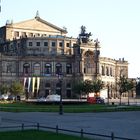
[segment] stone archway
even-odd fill
[[[88,50],[88,51],[85,52],[83,56],[84,58],[84,73],[87,74],[94,74],[95,72],[95,66],[94,57],[94,53],[93,52]]]

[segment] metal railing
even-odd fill
[[[94,139],[94,136],[102,138],[109,138],[109,140],[119,140],[117,139],[122,140],[136,140],[136,139],[121,137],[115,136],[115,135],[112,131],[111,135],[107,135],[94,133],[85,132],[82,128],[80,131],[65,129],[59,128],[57,124],[56,127],[53,127],[41,125],[39,123],[32,125],[25,125],[23,122],[21,125],[13,126],[0,126],[0,130],[1,132],[6,131],[10,131],[11,128],[13,130],[11,131],[16,130],[22,130],[22,131],[30,129],[37,130],[39,131],[40,130],[48,131],[49,130],[58,134],[64,132],[69,132],[67,133],[66,134],[70,133],[73,134],[80,134],[78,135],[82,138],[86,136],[84,135],[93,136]]]

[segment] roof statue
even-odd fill
[[[95,47],[94,53],[95,55],[95,61],[97,61],[99,57],[100,53],[100,50],[98,49],[99,47],[99,43],[100,43],[98,39],[98,37],[95,41],[94,39],[95,45],[94,43]]]
[[[86,32],[86,27],[82,25],[81,28],[81,33],[79,35],[78,42],[79,44],[83,43],[87,43],[92,40],[88,39],[91,37],[89,36],[92,36],[91,32],[87,33]]]
[[[95,45],[96,50],[98,48],[100,43],[98,39],[98,37],[95,41],[94,39]]]
[[[86,27],[82,25],[81,28],[81,34],[85,34],[86,32]]]
[[[35,18],[40,18],[39,13],[39,11],[37,10]]]

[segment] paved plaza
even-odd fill
[[[112,131],[113,133],[114,131],[115,136],[131,138],[135,139],[140,140],[140,111],[134,112],[115,112],[95,113],[65,113],[62,115],[57,114],[59,113],[46,113],[40,112],[20,113],[0,112],[1,119],[1,123],[0,126],[15,125],[22,124],[20,123],[30,124],[34,124],[39,123],[48,126],[56,127],[54,126],[58,125],[60,129],[61,128],[80,131],[81,127],[85,132],[97,133],[101,134],[110,135]]]

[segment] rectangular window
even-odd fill
[[[44,42],[44,46],[48,46],[48,42]]]
[[[55,47],[56,43],[55,45],[55,42],[52,42],[52,47]]]
[[[63,47],[63,42],[59,42],[59,47]]]
[[[29,42],[29,46],[32,46],[32,42]]]
[[[15,33],[15,37],[19,37],[19,32],[17,30]]]
[[[70,43],[68,43],[67,42],[66,47],[70,47]]]
[[[40,46],[40,42],[36,42],[36,46]]]

